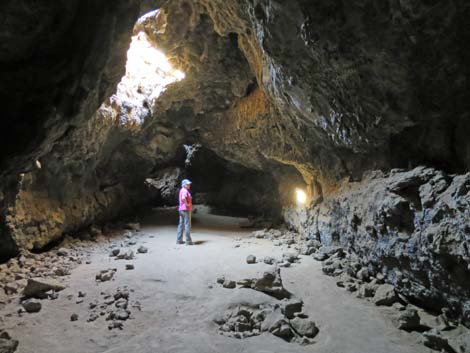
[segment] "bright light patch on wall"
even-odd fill
[[[296,200],[298,204],[305,204],[306,200],[307,200],[307,196],[305,192],[304,191],[300,189],[296,189],[295,191],[296,195]]]
[[[173,82],[181,80],[185,77],[185,74],[179,70],[173,68],[164,53],[151,44],[146,34],[141,32],[132,37],[132,41],[127,56],[126,73],[126,77],[143,82],[152,81],[156,83],[160,86],[165,86]]]
[[[179,81],[185,78],[185,74],[181,71],[173,68],[165,54],[152,44],[145,32],[140,32],[133,37],[127,55],[126,72],[117,87],[116,93],[111,98],[111,102],[126,109],[116,116],[122,124],[131,123],[136,123],[140,126],[151,113],[157,99],[166,89],[169,84]]]

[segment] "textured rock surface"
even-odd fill
[[[470,272],[470,231],[468,223],[470,216],[470,174],[460,175],[450,175],[428,168],[417,168],[410,171],[393,171],[386,175],[382,173],[372,173],[362,181],[353,183],[345,182],[337,194],[324,200],[324,202],[306,212],[299,213],[292,209],[286,214],[292,224],[310,237],[319,238],[324,245],[340,245],[355,253],[372,275],[380,273],[403,294],[425,307],[438,311],[445,307],[455,316],[461,317],[466,324],[470,325],[470,284],[468,280]]]
[[[51,149],[57,140],[67,141],[74,127],[85,124],[105,99],[110,96],[124,72],[125,54],[128,48],[133,25],[138,15],[139,0],[110,2],[101,1],[59,1],[52,4],[32,3],[28,1],[4,1],[0,6],[0,15],[4,20],[0,25],[2,79],[0,83],[0,100],[2,104],[2,126],[0,137],[0,214],[13,204],[19,189],[18,180],[24,178],[17,173],[34,170],[34,161]],[[2,218],[0,230],[0,258],[14,254],[18,247],[6,228]],[[51,212],[58,219],[53,206]]]
[[[144,184],[145,179],[157,180],[156,197],[163,201],[174,193],[174,182],[181,174],[168,177],[161,171],[183,166],[182,145],[200,144],[213,157],[208,169],[218,164],[231,172],[231,180],[212,201],[226,206],[257,209],[292,205],[294,188],[304,187],[313,201],[311,208],[285,212],[291,224],[326,245],[341,245],[356,253],[367,269],[362,276],[380,273],[403,294],[435,311],[445,307],[469,324],[469,175],[450,175],[429,168],[364,177],[359,183],[340,183],[342,179],[361,180],[364,171],[423,165],[462,174],[470,170],[469,114],[470,108],[468,76],[470,58],[468,22],[470,4],[463,1],[439,2],[349,1],[316,1],[176,0],[163,3],[160,11],[148,13],[136,25],[134,34],[145,38],[164,51],[173,65],[186,73],[184,80],[170,84],[160,96],[151,82],[117,86],[117,94],[108,99],[124,71],[124,57],[139,10],[139,1],[58,1],[52,7],[26,1],[3,1],[0,13],[6,20],[0,25],[2,77],[0,91],[3,110],[0,159],[0,241],[0,259],[15,253],[19,248],[40,249],[63,235],[134,209],[154,196]],[[201,177],[201,184],[212,183],[195,164],[192,171]],[[150,2],[145,0],[141,11],[151,10]],[[324,270],[337,271],[334,260]]]
[[[53,5],[26,1],[3,1],[0,8],[1,17],[5,19],[0,26],[0,35],[2,39],[2,47],[0,53],[0,62],[2,66],[2,80],[0,86],[0,95],[3,106],[0,161],[2,175],[10,170],[21,171],[30,164],[56,140],[66,132],[69,127],[89,119],[99,106],[112,92],[124,72],[125,55],[130,41],[130,34],[139,10],[139,0],[110,2],[104,1],[74,1],[57,1]]]

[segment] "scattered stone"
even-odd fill
[[[377,305],[381,305],[390,306],[395,302],[396,302],[398,298],[397,297],[393,286],[389,284],[383,284],[378,287],[373,298],[373,302]]]
[[[35,313],[40,311],[42,307],[42,303],[35,299],[28,299],[24,301],[21,304],[25,311],[29,313]]]
[[[269,329],[272,334],[285,340],[287,340],[291,339],[293,335],[290,325],[286,322],[282,320],[277,322]]]
[[[115,300],[113,296],[108,296],[110,297],[105,297],[104,304],[109,305],[110,305],[114,304]]]
[[[53,290],[54,292],[58,292],[66,288],[64,285],[56,280],[48,278],[35,277],[28,279],[26,287],[24,289],[23,293],[26,298],[38,298],[42,299],[48,296],[46,292]]]
[[[115,257],[119,255],[120,251],[120,249],[118,248],[114,248],[116,249],[112,249],[110,255],[108,256],[112,257]]]
[[[470,329],[463,326],[458,326],[457,328],[449,331],[445,331],[441,334],[445,335],[448,341],[448,345],[457,353],[470,353]]]
[[[253,280],[251,279],[243,279],[239,281],[237,281],[237,285],[238,285],[243,288],[251,288],[252,284],[253,284]]]
[[[346,290],[350,292],[354,292],[357,291],[358,287],[357,283],[351,282],[353,283],[347,283],[345,287]]]
[[[300,255],[309,256],[315,253],[316,252],[316,248],[308,246],[303,246],[300,252],[302,254]]]
[[[16,340],[11,339],[11,338],[8,333],[4,331],[0,331],[0,353],[14,353],[16,350],[18,346],[19,342]]]
[[[121,260],[121,259],[128,260],[132,260],[134,257],[134,252],[130,249],[129,249],[124,252],[120,252],[116,257],[116,259]]]
[[[263,260],[264,263],[269,265],[273,265],[276,261],[273,257],[268,257],[270,256],[266,257]]]
[[[287,318],[292,319],[294,318],[296,313],[300,313],[302,310],[303,305],[303,301],[299,299],[293,299],[295,298],[288,300],[284,300],[282,304],[281,305],[281,310],[282,312]]]
[[[59,248],[57,251],[57,255],[60,256],[64,256],[64,257],[69,255],[69,251],[67,249],[63,248]]]
[[[112,269],[110,268],[111,269],[101,270],[95,277],[96,281],[104,282],[112,279],[117,269],[113,268]]]
[[[124,298],[120,298],[115,302],[115,306],[118,308],[127,309],[128,304],[128,300]]]
[[[423,341],[424,345],[434,350],[454,353],[455,352],[449,345],[448,339],[446,337],[442,336],[440,332],[436,329],[431,330],[423,333]]]
[[[328,257],[329,256],[325,253],[321,252],[318,252],[313,255],[313,258],[318,261],[323,261],[327,259]]]
[[[114,329],[118,329],[122,330],[123,328],[123,323],[120,321],[115,321],[111,322],[108,326],[109,331],[110,330]]]
[[[59,294],[52,290],[47,292],[46,293],[47,298],[51,300],[55,300],[58,299],[59,295]]]
[[[56,274],[54,275],[61,276],[65,276],[70,275],[71,271],[69,269],[63,268],[62,267],[60,268],[55,269],[54,273]]]
[[[225,280],[223,283],[223,287],[226,288],[227,288],[231,289],[236,288],[236,282],[232,280]]]
[[[88,316],[87,322],[92,322],[99,318],[99,315],[95,313],[90,313],[89,318]]]
[[[126,270],[134,270],[135,266],[134,268],[134,264],[126,264],[125,266]]]
[[[216,282],[219,284],[223,284],[225,281],[225,277],[223,276],[221,276],[217,278]]]
[[[420,330],[422,326],[420,324],[420,318],[416,309],[410,308],[408,308],[401,312],[400,313],[397,319],[397,327],[400,329],[408,331],[415,331]]]
[[[375,285],[368,283],[367,284],[361,285],[358,290],[357,297],[360,298],[364,298],[373,297],[378,287],[378,285]]]
[[[284,253],[282,256],[283,262],[287,262],[292,263],[296,262],[299,258],[298,254],[296,253],[291,252],[287,253]]]
[[[219,325],[219,332],[224,335],[235,338],[240,339],[259,335],[263,332],[268,332],[289,342],[305,342],[302,338],[307,336],[302,336],[293,330],[287,318],[282,314],[278,304],[260,304],[258,305],[239,305],[231,308],[225,312],[225,315],[218,315],[214,317],[213,321]],[[310,335],[313,334],[314,329],[309,330],[309,324],[299,325],[300,330]]]
[[[252,264],[256,263],[256,256],[252,255],[248,255],[246,259],[247,264]]]
[[[17,294],[20,288],[20,287],[17,282],[12,282],[10,283],[6,283],[3,287],[5,294],[8,295]]]
[[[252,234],[255,238],[260,239],[261,239],[265,238],[267,230],[265,229],[262,230],[253,232]]]
[[[309,338],[313,338],[318,334],[319,330],[315,323],[315,322],[297,317],[289,321],[292,327],[299,335],[304,336]]]
[[[140,246],[137,251],[139,253],[143,254],[148,252],[148,248],[147,248],[144,246]]]
[[[280,270],[277,266],[274,270],[264,272],[263,277],[258,279],[253,279],[252,289],[260,291],[272,296],[278,299],[291,298],[291,293],[286,290],[283,286],[282,281],[280,274]]]
[[[124,309],[118,309],[114,314],[114,318],[117,320],[124,321],[128,319],[130,315],[129,311],[128,311]]]
[[[126,288],[118,288],[114,295],[114,299],[117,300],[121,298],[128,299],[130,294],[128,289]]]
[[[77,321],[78,319],[78,314],[75,313],[71,315],[70,320],[73,321]]]
[[[369,272],[368,268],[364,267],[363,266],[356,274],[356,278],[364,282],[369,281]]]
[[[82,298],[86,297],[86,293],[81,291],[78,292],[78,297],[81,298]]]

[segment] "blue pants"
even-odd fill
[[[177,242],[182,242],[183,238],[183,230],[185,235],[186,241],[186,243],[190,243],[192,242],[190,234],[191,224],[191,211],[179,211],[179,222],[177,230]]]

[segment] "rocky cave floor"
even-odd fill
[[[371,352],[470,352],[470,334],[468,330],[449,321],[444,314],[436,316],[414,306],[395,293],[392,286],[383,283],[383,278],[373,278],[348,254],[338,247],[323,247],[315,240],[301,239],[298,234],[286,230],[266,229],[254,231],[239,226],[247,220],[213,215],[204,207],[198,207],[193,226],[193,246],[175,245],[174,210],[157,211],[140,224],[127,224],[127,230],[116,230],[104,236],[99,229],[81,239],[67,238],[55,248],[41,254],[24,253],[0,267],[0,285],[6,294],[0,298],[0,352],[38,353],[47,352],[215,352]]]

